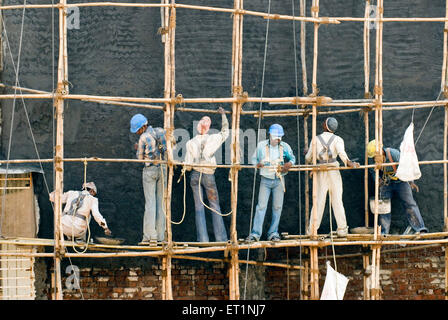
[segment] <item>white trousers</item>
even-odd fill
[[[345,229],[347,226],[345,212],[342,199],[343,189],[342,179],[339,170],[330,170],[328,171],[323,171],[312,173],[316,174],[315,181],[317,185],[317,198],[316,196],[317,205],[313,203],[311,214],[309,229],[308,231],[310,235],[312,231],[314,206],[316,205],[317,209],[316,212],[317,217],[316,222],[316,230],[319,229],[325,207],[327,195],[327,192],[329,192],[331,204],[333,211],[333,213],[337,223],[338,229]]]
[[[71,239],[72,237],[77,238],[83,238],[86,234],[87,229],[87,225],[86,221],[80,218],[69,215],[63,215],[61,219],[62,227],[62,233]]]

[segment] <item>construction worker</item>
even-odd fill
[[[252,164],[256,164],[257,169],[260,169],[261,180],[259,190],[259,196],[252,228],[251,232],[246,239],[248,241],[259,241],[262,234],[263,224],[271,191],[273,195],[271,223],[267,233],[267,237],[268,241],[277,241],[281,239],[278,230],[282,210],[285,188],[284,177],[295,162],[295,157],[291,148],[286,142],[281,141],[284,135],[284,131],[282,126],[278,124],[272,124],[269,129],[269,139],[259,142],[255,151],[252,157]],[[265,168],[265,166],[273,167],[275,168]]]
[[[329,170],[325,171],[316,171],[315,182],[317,185],[317,194],[316,203],[313,203],[312,213],[314,213],[314,206],[316,206],[316,220],[312,214],[310,219],[310,223],[307,229],[307,234],[311,234],[314,221],[316,224],[316,230],[319,229],[325,207],[327,192],[330,194],[330,199],[337,225],[337,233],[338,237],[344,237],[348,234],[348,229],[345,212],[342,199],[343,189],[342,179],[339,170]],[[338,127],[338,121],[332,117],[328,117],[323,123],[323,133],[317,136],[316,144],[317,164],[332,167],[339,167],[338,156],[343,162],[345,166],[352,167],[359,167],[359,163],[350,161],[346,153],[344,145],[344,140],[340,137],[334,134]],[[312,140],[308,149],[305,150],[305,163],[309,164],[313,162],[312,147],[314,139]]]
[[[82,191],[75,191],[71,190],[63,193],[61,201],[66,204],[63,210],[61,220],[63,233],[69,240],[73,239],[73,240],[86,242],[87,229],[90,222],[90,214],[91,212],[96,222],[103,228],[106,235],[111,235],[111,232],[107,225],[107,222],[99,212],[98,199],[96,198],[97,190],[94,182],[90,182],[83,184]],[[54,202],[55,195],[53,190],[49,196],[50,201]]]
[[[166,218],[164,212],[163,194],[166,187],[166,182],[167,172],[165,164],[145,162],[142,175],[144,196],[145,196],[145,209],[143,223],[143,234],[142,245],[164,241],[165,235]],[[130,129],[131,133],[136,133],[140,136],[136,148],[137,150],[136,155],[139,160],[166,160],[166,147],[165,130],[162,128],[154,128],[148,125],[147,118],[141,114],[136,114],[131,118],[130,125]]]
[[[229,124],[223,108],[221,106],[218,111],[222,118],[222,127],[220,133],[208,135],[211,124],[211,120],[208,116],[204,116],[197,125],[197,130],[198,134],[192,139],[187,142],[186,147],[187,150],[185,160],[186,168],[189,172],[193,168],[190,178],[190,185],[192,189],[195,205],[195,217],[197,237],[197,242],[209,242],[209,238],[206,224],[203,194],[202,188],[204,188],[212,213],[212,219],[215,241],[222,242],[228,241],[227,234],[221,213],[217,188],[214,175],[215,167],[195,167],[194,164],[205,164],[216,165],[216,160],[214,155],[229,136]]]
[[[379,173],[380,175],[379,199],[391,199],[395,194],[401,201],[406,213],[409,225],[405,233],[409,233],[412,228],[417,233],[422,233],[429,232],[425,225],[418,206],[412,194],[412,189],[415,189],[418,193],[419,189],[418,186],[413,182],[408,182],[402,181],[397,177],[395,175],[397,169],[396,165],[383,166]],[[367,146],[367,152],[368,158],[375,158],[375,162],[382,163],[395,163],[400,161],[400,151],[396,149],[383,147],[378,155],[376,153],[376,140],[371,140]],[[391,222],[391,213],[387,213],[385,214],[379,214],[378,216],[382,234],[389,234]],[[373,178],[375,178],[375,173],[374,169],[370,169],[370,172]]]

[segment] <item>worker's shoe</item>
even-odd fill
[[[246,238],[246,242],[258,242],[259,240],[259,238],[252,234],[251,234]]]
[[[348,227],[344,227],[346,228],[338,228],[337,231],[337,236],[343,238],[343,237],[347,237],[348,231]]]
[[[268,241],[280,241],[281,239],[279,235],[275,233],[271,234],[268,238]]]

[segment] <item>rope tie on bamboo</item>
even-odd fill
[[[171,12],[169,20],[169,29],[175,29],[176,27],[176,14],[175,10],[171,10]]]
[[[320,92],[319,88],[318,88],[316,83],[313,83],[312,86],[312,93],[308,96],[311,97],[317,97],[318,93]]]
[[[377,95],[383,95],[383,88],[378,86],[374,86],[374,94]]]

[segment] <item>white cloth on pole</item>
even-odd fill
[[[321,300],[343,300],[345,292],[349,279],[343,275],[335,271],[331,266],[329,261],[327,261],[327,272],[325,281],[321,296]]]
[[[401,181],[413,181],[419,179],[421,176],[421,172],[419,168],[418,160],[415,148],[413,133],[414,129],[414,125],[411,121],[411,123],[405,132],[403,140],[400,146],[400,158],[398,167],[396,175]]]

